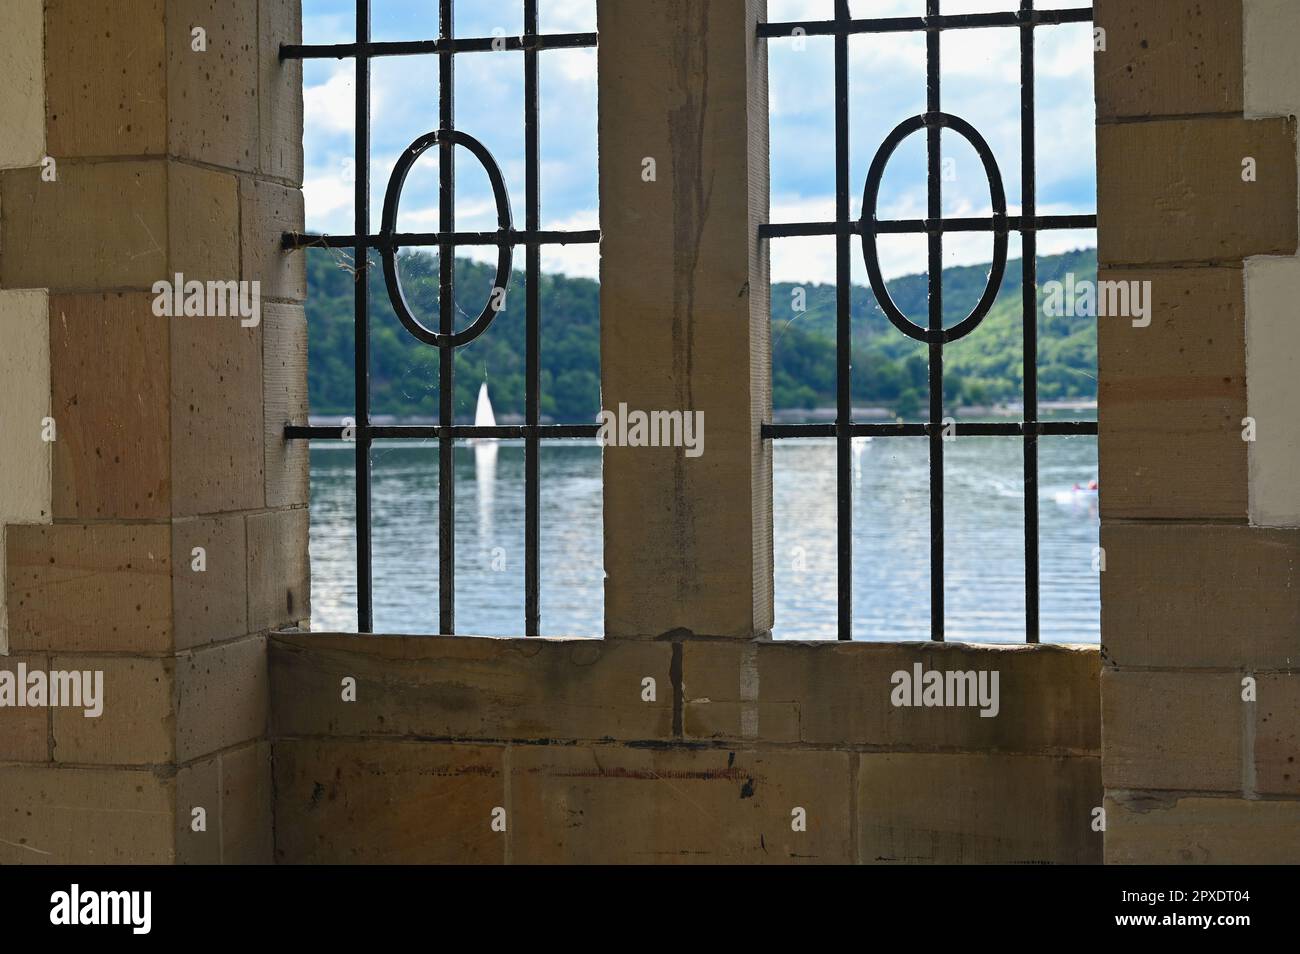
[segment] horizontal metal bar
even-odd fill
[[[319,44],[283,44],[280,49],[280,59],[339,59],[361,55],[366,57],[437,54],[447,52],[455,53],[583,48],[598,46],[597,33],[556,33],[531,36],[459,38],[410,41],[384,41],[365,43]]]
[[[953,14],[932,16],[855,19],[848,21],[846,32],[850,34],[872,34],[1006,26],[1017,27],[1089,22],[1093,19],[1093,9],[1088,7],[1058,10],[1013,11],[992,13]],[[838,26],[834,20],[809,20],[772,22],[759,24],[758,36],[769,38],[790,38],[799,29],[806,36],[835,35]]]
[[[572,244],[598,244],[602,233],[597,229],[578,231],[552,230],[529,231],[523,230],[435,233],[395,233],[390,239],[378,234],[360,237],[349,235],[340,236],[287,232],[282,235],[282,249],[290,250],[312,247],[329,248],[354,248],[360,245],[370,248],[383,249],[390,244],[396,247],[426,247],[446,244],[461,246]]]
[[[954,232],[996,231],[998,222],[994,217],[889,220],[875,222],[876,234],[901,234],[905,233],[938,234]],[[1046,216],[1005,216],[1006,230],[1025,233],[1052,230],[1097,228],[1097,218],[1095,214]],[[833,221],[764,224],[759,227],[759,238],[810,236],[833,236],[837,234],[837,223]],[[847,223],[849,233],[861,234],[863,230],[861,219]]]
[[[812,424],[778,424],[764,423],[762,427],[762,437],[776,439],[787,438],[836,437],[838,432],[836,423]]]
[[[367,437],[372,440],[385,439],[437,439],[445,435],[453,439],[520,439],[534,434],[538,439],[593,438],[599,434],[599,424],[509,425],[484,426],[456,425],[444,428],[439,425],[367,425],[359,424],[346,428],[341,425],[286,425],[283,436],[290,440],[305,439],[342,440],[345,430],[351,429],[356,439]]]
[[[1095,435],[1099,432],[1097,422],[1083,421],[1042,421],[1035,422],[956,422],[952,432],[955,436],[1023,436],[1030,433],[1045,436],[1076,436]],[[930,435],[932,426],[928,423],[860,423],[851,424],[849,429],[851,436],[888,437],[923,437]],[[836,437],[837,431],[835,423],[803,424],[769,424],[762,425],[762,437],[773,439]],[[941,433],[944,425],[940,424],[937,428]]]

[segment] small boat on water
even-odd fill
[[[474,427],[496,427],[496,422],[494,412],[488,392],[488,385],[485,381],[481,384],[478,396],[474,422]],[[478,439],[474,439],[470,442],[477,442]]]
[[[479,508],[479,535],[485,551],[493,538],[493,524],[495,477],[499,440],[494,438],[471,438],[467,442],[473,449]],[[486,380],[480,386],[474,422],[474,427],[495,427],[496,423]]]
[[[1055,493],[1055,501],[1060,504],[1073,505],[1093,502],[1097,500],[1099,489],[1098,481],[1094,478],[1085,485],[1076,483],[1070,490]]]

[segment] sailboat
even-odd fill
[[[474,427],[496,427],[496,421],[489,395],[487,380],[482,382],[478,396],[474,423]]]
[[[496,466],[498,450],[498,440],[493,438],[473,438],[468,442],[473,448],[480,515],[479,524],[480,537],[485,547],[492,537],[492,515]],[[486,380],[480,386],[474,421],[474,427],[496,427],[496,422]]]

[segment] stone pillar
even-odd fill
[[[297,64],[280,64],[277,48],[300,34],[299,0],[48,0],[22,1],[36,50],[44,33],[42,136],[56,174],[27,167],[0,172],[0,285],[6,294],[49,300],[45,327],[17,340],[34,383],[44,374],[45,392],[0,407],[0,435],[41,434],[41,415],[53,418],[55,439],[48,444],[48,511],[4,514],[9,657],[3,666],[103,673],[103,712],[95,719],[74,708],[0,709],[0,862],[264,862],[272,859],[265,633],[308,617],[306,453],[283,444],[282,427],[305,414],[305,277],[301,257],[280,252],[279,233],[302,225],[301,80]],[[249,302],[259,282],[261,311],[233,317],[159,315],[157,281],[240,282]],[[3,29],[4,44],[23,44],[22,36]],[[22,463],[40,459],[23,444]]]
[[[1300,26],[1294,4],[1246,1],[1230,0],[1211,4],[1189,0],[1098,0],[1095,13],[1108,47],[1097,55],[1099,254],[1101,281],[1149,282],[1149,325],[1126,317],[1099,317],[1100,453],[1102,498],[1103,779],[1107,794],[1106,858],[1112,863],[1295,862],[1300,859],[1300,773],[1295,764],[1300,722],[1300,532],[1259,525],[1261,511],[1285,512],[1278,487],[1293,484],[1300,443],[1294,438],[1295,366],[1287,365],[1284,385],[1277,356],[1300,354],[1295,309],[1300,283],[1292,265],[1288,295],[1251,296],[1252,275],[1263,262],[1293,261],[1297,248],[1297,162],[1294,108],[1300,98],[1289,40]],[[1250,34],[1277,39],[1277,61],[1252,60]],[[1246,90],[1252,83],[1270,91],[1271,109],[1248,110]]]
[[[765,15],[765,0],[657,0],[639,4],[598,0],[601,247],[602,405],[607,412],[698,411],[703,415],[703,454],[688,457],[682,447],[606,447],[604,462],[606,636],[652,636],[672,631],[747,638],[769,634],[772,624],[771,449],[759,433],[771,410],[768,259],[757,233],[768,213],[768,176],[766,50],[754,27]]]
[[[4,539],[7,525],[50,521],[50,444],[42,439],[40,422],[50,414],[47,299],[44,289],[9,290],[0,286],[0,446],[5,452],[0,454],[0,582],[4,577]],[[45,155],[43,36],[42,0],[18,0],[0,9],[0,36],[4,37],[3,81],[0,85],[0,170],[38,167]],[[6,653],[8,644],[5,587],[0,586],[0,654]],[[0,735],[0,757],[22,748]]]

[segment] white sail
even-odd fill
[[[477,403],[474,426],[479,427],[491,427],[496,425],[495,417],[489,396],[487,383],[485,380],[481,385]]]
[[[473,446],[478,494],[480,543],[487,554],[493,538],[493,510],[495,475],[498,450],[498,440],[490,438],[476,438],[468,442]],[[494,427],[496,423],[486,381],[481,384],[477,403],[474,423],[475,427]]]

